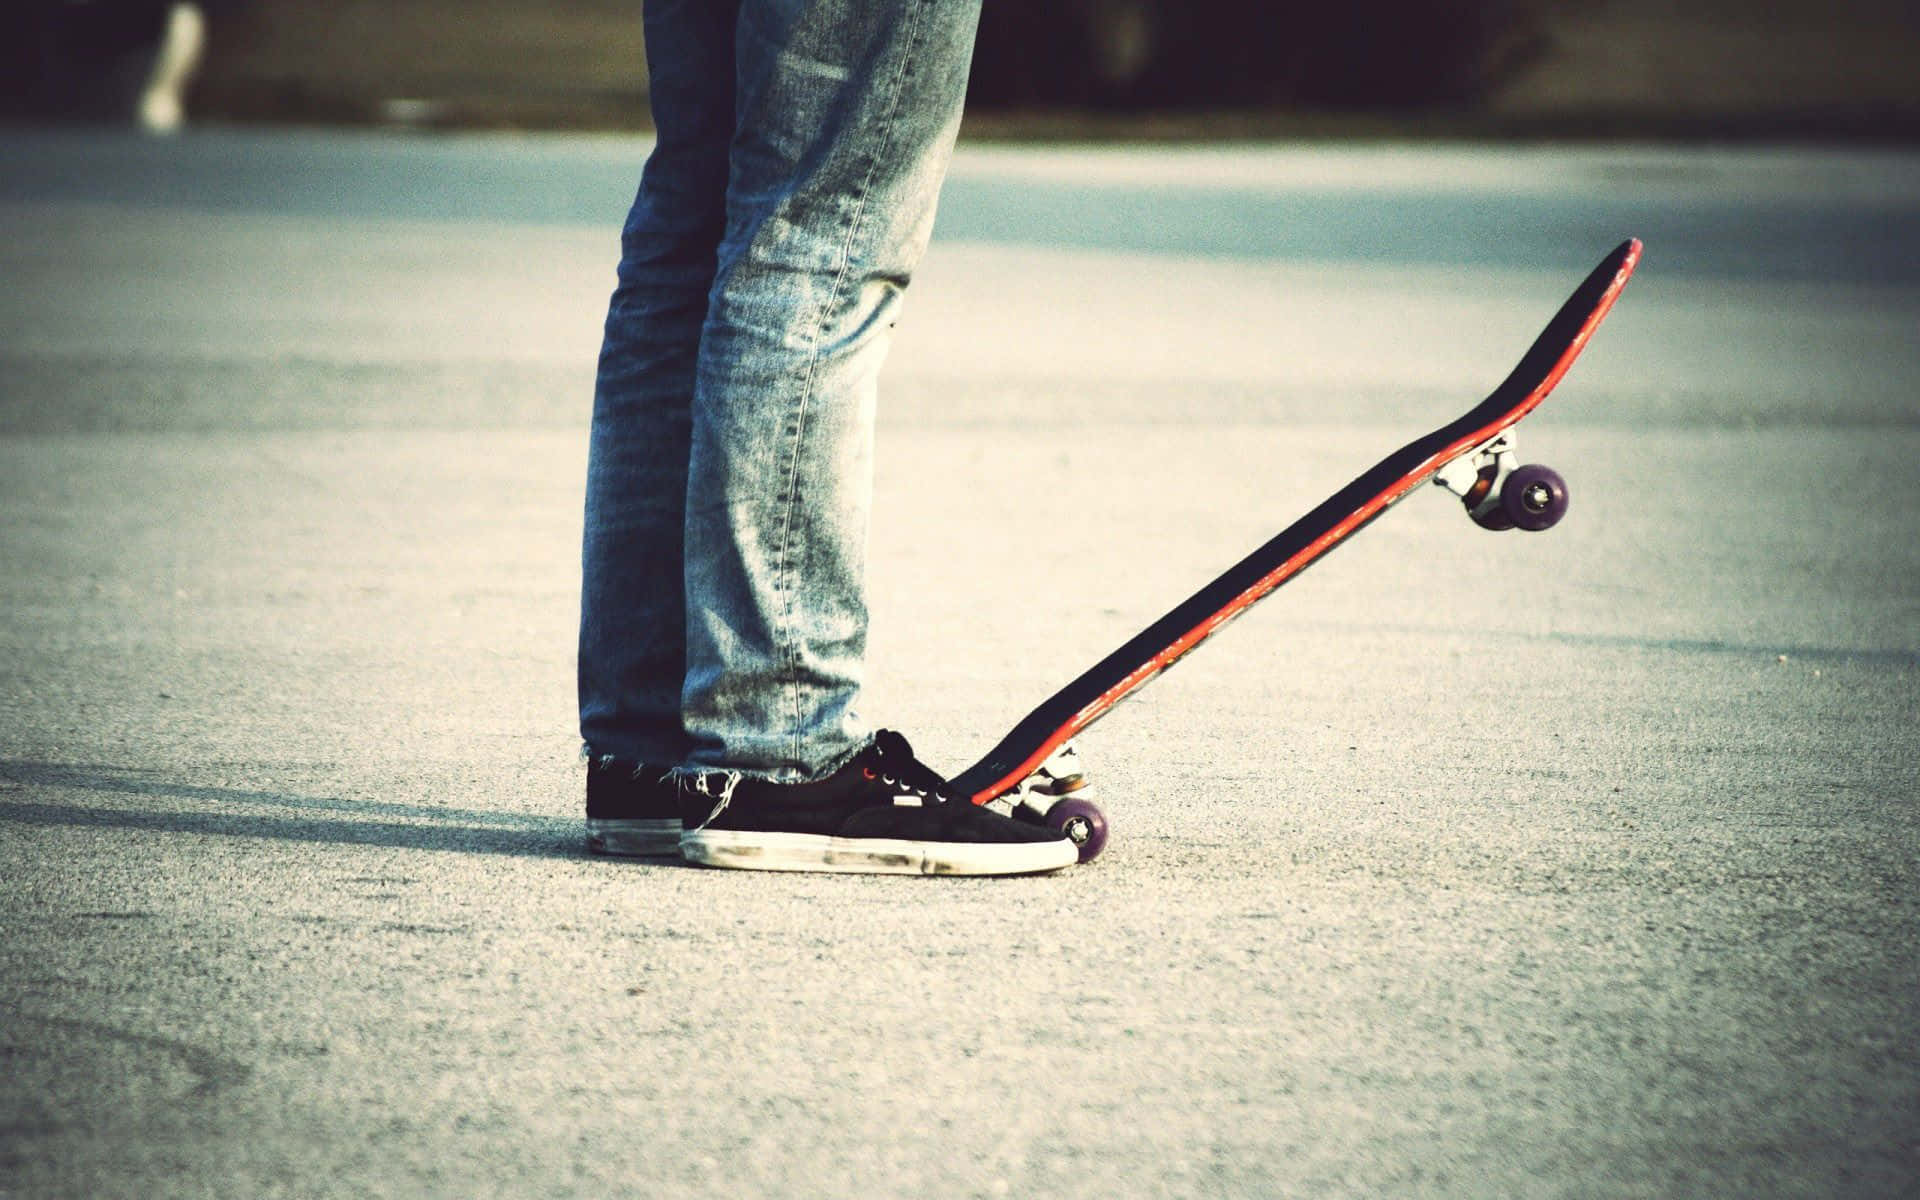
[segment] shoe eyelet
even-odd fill
[[[876,772],[870,768],[863,768],[862,773],[864,778],[870,781],[876,779]]]

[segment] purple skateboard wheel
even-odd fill
[[[1515,469],[1502,486],[1501,507],[1517,528],[1529,531],[1542,531],[1559,522],[1565,515],[1568,503],[1567,487],[1561,476],[1550,468],[1537,464],[1528,464]]]
[[[1471,519],[1482,528],[1493,531],[1505,531],[1513,528],[1513,522],[1496,501],[1488,505],[1487,498],[1498,479],[1498,467],[1490,463],[1482,468],[1478,473],[1476,482],[1463,498],[1463,503]]]
[[[1107,843],[1108,827],[1104,815],[1099,808],[1087,800],[1068,798],[1059,801],[1047,810],[1045,821],[1048,828],[1066,837],[1078,846],[1079,862],[1088,862],[1099,854]]]
[[[1493,531],[1506,531],[1514,528],[1514,521],[1501,506],[1497,505],[1483,513],[1475,513],[1470,510],[1469,515],[1476,524],[1485,529]]]

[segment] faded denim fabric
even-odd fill
[[[790,783],[818,779],[840,767],[871,739],[857,712],[868,627],[864,585],[877,379],[905,288],[926,245],[960,118],[980,0],[647,0],[645,25],[656,140],[627,221],[600,361],[589,449],[579,664],[580,725],[588,754],[683,768],[721,769]]]

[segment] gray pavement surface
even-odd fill
[[[642,141],[213,132],[173,140],[0,131],[0,1195],[1905,1196],[1920,1188],[1920,551],[1912,520],[1920,454],[1920,156],[1804,149],[1366,147],[964,148],[886,376],[874,552],[872,716],[957,770],[1046,693],[1369,464],[1484,395],[1593,261],[1627,233],[1647,239],[1646,265],[1563,388],[1522,430],[1522,450],[1569,475],[1574,511],[1550,536],[1484,535],[1438,492],[1412,499],[1102,723],[1083,741],[1116,832],[1100,861],[1050,878],[993,882],[750,875],[590,859],[582,852],[571,667],[586,402],[620,221]]]

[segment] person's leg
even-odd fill
[[[588,840],[594,849],[617,853],[676,852],[679,823],[667,771],[685,758],[679,698],[686,665],[682,556],[690,416],[700,338],[724,229],[728,150],[733,131],[735,6],[723,0],[648,0],[644,10],[652,108],[658,135],[622,233],[622,256],[606,322],[596,384],[587,476],[578,670],[580,728],[588,758]]]
[[[930,236],[935,206],[959,123],[979,0],[744,0],[736,40],[736,125],[727,191],[727,222],[701,344],[693,410],[686,532],[687,668],[680,712],[690,738],[687,765],[789,784],[826,778],[871,740],[854,710],[861,683],[867,629],[864,576],[871,484],[875,383],[903,291]]]
[[[136,108],[136,119],[143,128],[152,133],[167,134],[178,132],[186,121],[185,97],[203,57],[206,39],[206,16],[197,4],[173,3],[169,6],[165,29],[149,74]]]
[[[728,150],[733,128],[733,7],[722,0],[649,0],[644,9],[651,95],[657,138],[622,233],[622,258],[604,329],[590,434],[583,555],[582,608],[578,667],[581,731],[588,753],[672,766],[685,757],[679,694],[685,670],[685,604],[682,574],[690,416],[701,333],[724,229]]]
[[[958,128],[979,0],[743,0],[737,51],[737,125],[731,155],[726,232],[703,334],[694,400],[686,533],[687,673],[681,706],[690,750],[682,769],[682,856],[698,864],[752,869],[997,875],[1058,870],[1077,860],[1076,846],[1054,832],[977,806],[920,763],[898,734],[869,735],[855,714],[866,648],[865,551],[871,490],[875,383],[903,293],[930,235],[936,200]]]

